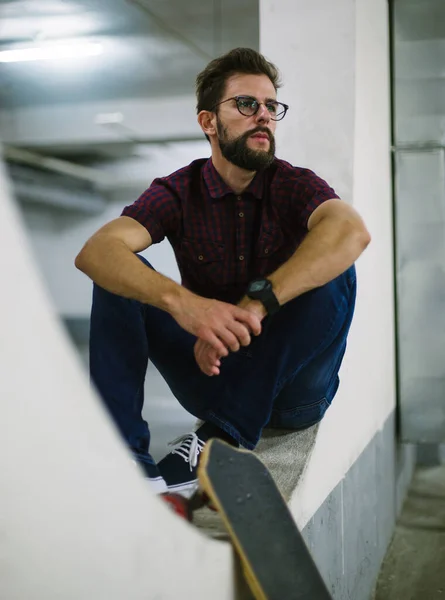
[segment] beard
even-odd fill
[[[247,132],[236,138],[231,139],[229,138],[227,129],[217,117],[217,125],[218,141],[222,154],[226,160],[238,167],[250,171],[256,171],[264,169],[268,167],[272,164],[275,157],[275,140],[273,134],[265,127],[259,127]],[[249,137],[259,132],[268,134],[269,140],[269,150],[254,150],[247,145]]]

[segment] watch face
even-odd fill
[[[265,286],[265,282],[263,281],[255,281],[251,283],[250,287],[250,291],[253,292],[257,292],[263,290]]]

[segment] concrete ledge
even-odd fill
[[[276,429],[265,430],[255,452],[270,470],[285,500],[289,502],[308,463],[316,438],[318,424],[303,431],[275,430]],[[218,514],[205,508],[197,512],[194,520],[196,525],[204,530],[207,534],[219,539],[228,539],[223,523]]]
[[[395,417],[393,412],[343,478],[328,496],[304,527],[303,535],[317,565],[335,600],[370,600],[381,564],[394,531],[395,522],[413,474],[415,462],[415,446],[397,444],[395,433]],[[300,432],[278,431],[266,431],[256,451],[270,469],[283,495],[287,501],[292,497],[291,505],[298,501],[298,491],[302,476],[307,468],[315,444],[318,425]],[[208,534],[217,539],[229,539],[218,515],[207,509],[203,509],[196,514],[196,524]]]

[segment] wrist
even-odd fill
[[[262,302],[258,300],[250,299],[249,297],[245,296],[241,301],[238,306],[254,314],[262,321],[267,315],[267,311]]]
[[[184,305],[194,296],[194,294],[179,284],[175,284],[171,288],[165,291],[161,296],[159,307],[174,317],[183,310]]]

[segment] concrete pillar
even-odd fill
[[[390,157],[390,94],[388,1],[379,0],[260,0],[260,51],[281,69],[284,83],[278,97],[291,106],[288,115],[277,127],[277,155],[295,165],[310,168],[327,181],[345,201],[352,204],[363,217],[372,237],[371,244],[357,262],[358,292],[356,311],[340,376],[340,388],[318,431],[316,441],[289,505],[298,523],[304,530],[317,564],[334,597],[362,600],[369,597],[395,521],[394,422],[396,403],[395,375],[392,207]]]
[[[279,92],[279,97],[291,107],[284,120],[278,126],[277,133],[278,155],[293,164],[313,169],[322,177],[331,182],[340,196],[349,202],[352,198],[355,102],[355,0],[315,0],[308,2],[301,0],[260,0],[260,51],[279,67],[283,77],[283,87]]]
[[[358,296],[356,313],[349,340],[349,345],[340,375],[340,389],[320,428],[311,467],[307,469],[295,506],[302,527],[344,475],[395,408],[394,324],[392,210],[390,160],[390,117],[388,9],[386,0],[312,0],[260,0],[260,51],[280,68],[284,84],[277,97],[290,105],[290,111],[277,128],[277,155],[295,165],[310,168],[330,184],[344,200],[352,204],[362,215],[372,235],[372,243],[357,263],[358,279]],[[329,475],[324,470],[325,452],[329,452]],[[338,433],[343,430],[349,423],[347,436]]]

